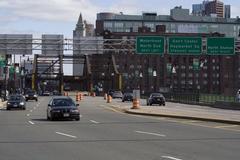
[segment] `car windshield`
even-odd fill
[[[10,96],[9,100],[12,101],[16,101],[21,100],[21,96]]]
[[[151,95],[153,96],[151,97],[163,97],[163,95],[159,93],[160,94],[156,93]]]
[[[52,103],[52,106],[54,107],[58,107],[65,106],[63,107],[68,106],[75,106],[74,102],[70,99],[54,99]]]
[[[35,94],[35,91],[28,91],[27,94]]]

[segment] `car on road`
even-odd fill
[[[112,97],[113,99],[118,98],[122,99],[123,95],[121,91],[114,91],[112,95]]]
[[[151,105],[150,106],[153,104],[157,104],[165,106],[165,97],[160,93],[152,93],[147,100],[147,105]]]
[[[42,95],[45,96],[50,96],[51,93],[48,91],[44,91]]]
[[[127,92],[125,93],[124,93],[122,98],[122,102],[127,101],[133,101],[133,93]]]
[[[75,104],[75,103],[72,99],[72,98],[64,96],[56,96],[51,99],[48,105],[47,112],[47,119],[49,120],[66,119],[74,119],[78,121],[80,120],[80,116],[79,107],[78,109],[79,104]]]
[[[37,91],[32,90],[28,90],[25,95],[25,97],[26,101],[31,100],[39,101],[38,100],[38,96],[36,92]]]
[[[8,110],[15,109],[19,108],[24,110],[26,109],[26,105],[25,98],[24,99],[23,95],[17,94],[12,94],[14,95],[10,95],[8,99],[6,109]]]

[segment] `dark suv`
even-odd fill
[[[38,96],[36,92],[32,90],[28,90],[25,95],[25,97],[26,101],[31,100],[39,101],[38,100]]]
[[[153,104],[157,104],[165,106],[165,97],[160,93],[152,93],[148,99],[147,100],[147,105],[151,105],[150,106]]]

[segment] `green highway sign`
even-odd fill
[[[199,37],[169,37],[168,48],[168,50],[169,54],[174,55],[198,55],[202,53],[202,39]]]
[[[200,64],[200,63],[198,58],[194,58],[193,61],[193,70],[199,70]]]
[[[139,36],[138,38],[137,36],[136,47],[136,53],[141,54],[155,54],[162,55],[164,52],[164,37],[158,36]]]
[[[235,53],[235,43],[234,38],[207,38],[207,54],[210,55],[234,55]]]

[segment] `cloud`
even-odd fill
[[[29,0],[1,0],[0,3],[0,10],[3,10],[14,18],[19,20],[25,18],[25,19],[40,20],[52,21],[69,22],[77,21],[80,12],[81,12],[88,17],[89,21],[93,22],[96,16],[95,15],[97,8],[88,0],[43,0],[39,1]]]

